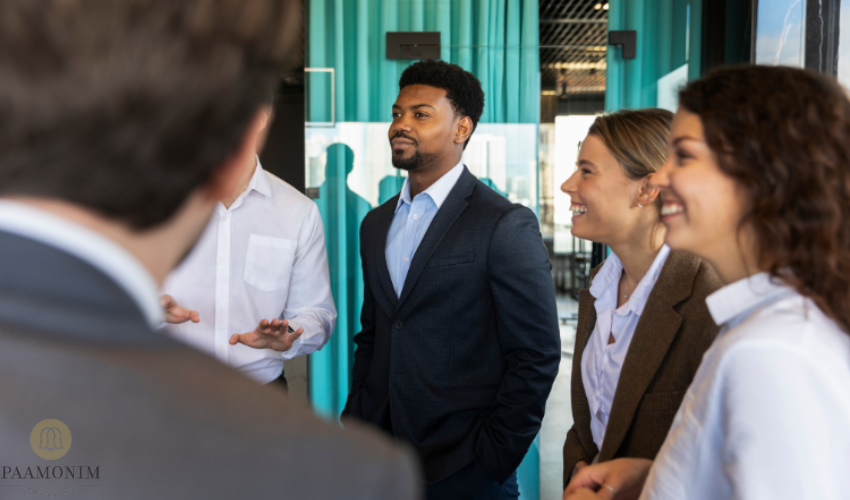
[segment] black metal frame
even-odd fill
[[[714,0],[703,2],[703,73],[707,73],[715,68],[727,65],[747,64],[754,60],[755,7],[759,0]]]
[[[806,5],[805,48],[805,67],[832,76],[837,76],[840,11],[840,0],[807,0]]]

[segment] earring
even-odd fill
[[[644,208],[644,206],[639,203],[637,203],[638,207],[640,208]]]

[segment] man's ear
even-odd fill
[[[238,149],[214,170],[204,189],[206,197],[213,200],[219,200],[227,196],[235,190],[242,177],[244,166],[248,163],[252,163],[255,156],[258,152],[258,147],[264,140],[271,113],[270,108],[264,106],[258,110],[246,129],[244,133]]]
[[[266,105],[261,108],[261,112],[265,118],[262,122],[261,127],[257,133],[256,154],[260,155],[264,147],[268,133],[273,122],[274,116],[273,107],[270,105]]]
[[[468,116],[462,116],[458,121],[456,128],[456,132],[454,140],[455,144],[464,144],[471,135],[473,131],[473,124],[471,120]]]

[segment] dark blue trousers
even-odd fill
[[[426,489],[426,500],[513,500],[519,498],[518,486],[516,472],[503,484],[499,484],[491,478],[479,461],[477,459],[456,473],[436,483],[428,483]]]

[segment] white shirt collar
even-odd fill
[[[612,252],[608,257],[600,270],[595,277],[589,291],[597,300],[597,310],[609,308],[616,309],[618,288],[618,284],[622,273],[622,264],[618,256]],[[649,296],[670,253],[670,249],[665,243],[658,253],[649,269],[630,296],[628,303],[628,309],[638,315],[642,314]],[[614,293],[604,293],[612,289]]]
[[[272,194],[270,182],[260,162],[259,157],[256,157],[256,167],[252,178],[246,191],[249,192],[253,190],[267,198],[271,198]]]
[[[122,287],[135,302],[151,326],[156,327],[160,325],[163,317],[158,286],[146,268],[124,248],[96,232],[41,210],[20,203],[0,200],[0,230],[36,241],[57,248],[86,262],[101,271]]]
[[[717,325],[725,324],[761,305],[779,296],[792,291],[792,289],[777,279],[771,278],[769,274],[764,272],[747,277],[725,286],[708,296],[705,300],[711,315]]]
[[[272,197],[271,185],[267,176],[261,164],[258,155],[256,158],[256,166],[246,189],[234,201],[229,208],[226,208],[222,202],[217,203],[217,211],[221,216],[228,211],[234,210],[240,207],[246,197],[254,190],[261,195],[269,199]]]
[[[439,209],[459,179],[464,169],[462,159],[456,166],[446,173],[427,189],[416,196],[428,195]],[[406,178],[396,207],[396,212],[403,203],[412,204],[412,200],[410,194],[409,178]]]

